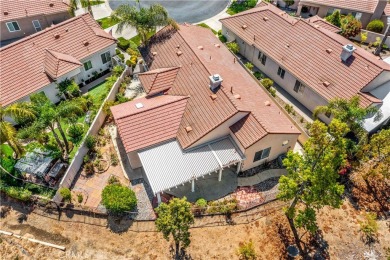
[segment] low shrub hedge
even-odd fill
[[[380,20],[377,19],[372,21],[367,25],[366,29],[373,32],[380,33],[381,33],[384,28],[384,23]]]
[[[110,184],[105,187],[102,192],[102,203],[106,208],[109,212],[116,213],[121,213],[127,211],[131,211],[135,209],[137,204],[137,200],[134,191],[127,187],[119,184]]]

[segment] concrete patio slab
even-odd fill
[[[270,178],[275,177],[279,177],[282,175],[288,174],[287,173],[286,169],[270,169],[261,172],[253,176],[247,177],[242,177],[238,178],[238,186],[253,186],[262,182]]]

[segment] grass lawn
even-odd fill
[[[2,144],[1,146],[0,144],[0,160],[1,166],[5,168],[8,172],[12,172],[14,166],[16,162],[17,161],[13,159],[13,151],[11,147],[10,146],[6,144]]]
[[[115,25],[117,23],[115,22],[109,17],[105,17],[105,18],[98,19],[97,21],[101,26],[104,29],[108,28]]]
[[[130,41],[134,42],[138,47],[141,43],[141,40],[140,35],[137,35],[130,39]],[[148,39],[154,35],[155,33],[155,31],[148,33],[147,37]]]
[[[235,2],[237,1],[233,1],[232,4],[228,7],[227,12],[228,14],[233,15],[243,11],[245,11],[252,8],[257,4],[257,0],[249,0],[239,3]]]
[[[102,4],[105,2],[101,0],[92,0],[94,1],[89,1],[90,5],[92,6]],[[85,8],[88,6],[86,4],[82,2],[82,7]]]
[[[208,28],[209,29],[216,35],[218,34],[218,32],[211,28],[211,27],[204,23],[201,23],[196,25],[204,28]]]

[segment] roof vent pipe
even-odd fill
[[[351,57],[356,49],[352,44],[348,44],[342,47],[342,52],[340,56],[341,60],[345,62],[347,61],[349,57]]]

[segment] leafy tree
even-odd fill
[[[390,129],[384,129],[378,133],[373,135],[369,143],[364,151],[365,157],[366,160],[370,160],[371,164],[368,165],[367,174],[369,176],[382,176],[385,178],[390,178]]]
[[[142,44],[146,44],[148,39],[148,35],[156,30],[156,26],[163,26],[170,25],[174,27],[172,28],[178,29],[178,26],[174,20],[168,16],[168,13],[164,7],[159,4],[153,4],[147,8],[142,7],[138,10],[133,6],[127,4],[119,6],[113,13],[111,17],[113,20],[118,22],[117,32],[122,32],[125,27],[130,26],[135,28],[137,32],[140,36]]]
[[[326,20],[327,21],[332,24],[338,27],[341,27],[341,19],[340,12],[341,11],[337,10],[335,11],[330,15],[325,18]]]
[[[127,187],[116,183],[117,184],[110,184],[105,187],[102,192],[102,203],[106,208],[109,211],[113,213],[122,213],[127,211],[131,211],[135,209],[137,204],[137,200],[134,191]]]
[[[190,233],[189,231],[190,225],[194,223],[194,217],[191,211],[191,205],[185,197],[181,199],[176,198],[172,199],[168,204],[162,203],[156,210],[158,217],[155,223],[158,231],[162,232],[165,239],[169,241],[170,234],[172,236],[175,243],[176,253],[176,259],[180,258],[179,257],[179,253],[180,247],[185,248],[189,246],[190,242]]]
[[[229,42],[231,43],[227,43],[227,46],[229,50],[230,50],[235,54],[239,53],[240,49],[239,45],[235,42]]]
[[[75,16],[75,12],[78,8],[79,3],[81,6],[82,7],[88,10],[88,11],[93,17],[92,6],[92,0],[70,0],[69,3],[69,13],[73,16]]]
[[[16,103],[3,108],[0,103],[0,144],[7,142],[13,150],[18,158],[23,152],[23,148],[19,141],[17,137],[17,131],[11,123],[5,120],[7,116],[8,117],[13,119],[16,121],[23,118],[31,119],[35,119],[35,114],[29,109],[27,103]]]
[[[325,106],[318,106],[314,111],[313,115],[316,119],[321,114],[328,114],[341,121],[346,123],[350,130],[359,138],[361,142],[364,142],[366,137],[366,132],[363,127],[364,120],[367,116],[376,114],[375,115],[374,121],[380,120],[382,116],[381,112],[379,111],[377,107],[369,107],[365,108],[360,105],[360,100],[359,96],[355,96],[348,100],[337,98],[332,100]]]
[[[362,26],[361,22],[356,19],[351,15],[347,15],[349,16],[344,17],[341,22],[342,24],[341,28],[342,30],[341,34],[345,37],[347,38],[354,37],[360,34],[362,27]]]
[[[65,96],[66,99],[71,99],[80,96],[80,91],[79,86],[72,80],[66,79],[61,82],[57,84],[57,88],[59,92],[57,95],[59,97]]]
[[[316,221],[316,211],[324,206],[339,207],[342,202],[341,196],[344,191],[344,187],[337,182],[339,176],[338,171],[346,163],[346,142],[344,135],[348,132],[348,128],[346,124],[334,118],[328,126],[319,121],[313,122],[310,129],[310,137],[304,146],[304,152],[302,155],[289,151],[283,163],[286,167],[288,174],[280,177],[279,184],[280,184],[278,198],[284,201],[292,201],[290,205],[286,210],[286,214],[293,232],[298,247],[303,252],[300,244],[300,240],[297,232],[296,227],[300,227],[312,233],[316,232],[317,228]],[[302,208],[296,209],[298,203],[302,203]]]
[[[255,260],[257,257],[252,240],[248,241],[250,242],[242,243],[240,243],[237,254],[238,254],[239,258],[239,259],[246,260]]]

